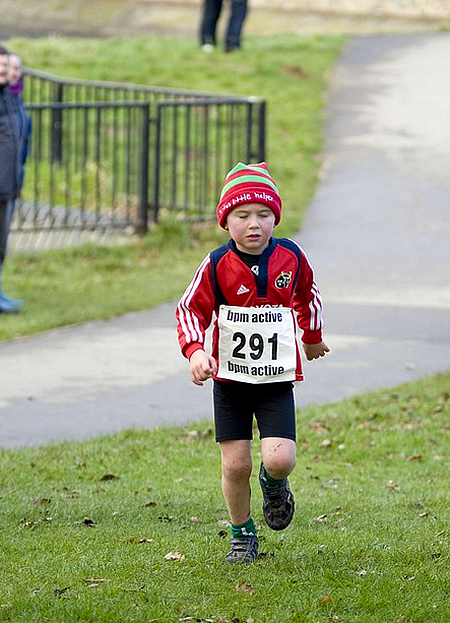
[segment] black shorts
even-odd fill
[[[295,402],[292,382],[284,382],[261,384],[253,384],[237,382],[224,382],[215,380],[213,390],[215,430],[215,437],[218,442],[243,439],[252,439],[253,423],[253,416],[256,416],[260,439],[267,437],[278,437],[296,440]]]

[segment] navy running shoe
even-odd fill
[[[239,563],[252,563],[256,560],[258,553],[258,539],[256,535],[251,534],[249,535],[236,537],[231,539],[231,550],[227,555],[225,561],[230,564]]]
[[[279,531],[284,529],[291,523],[294,513],[295,504],[293,495],[289,487],[288,479],[284,478],[279,484],[273,485],[269,484],[266,479],[262,462],[259,475],[259,480],[264,499],[262,508],[265,520],[268,526],[273,530]]]

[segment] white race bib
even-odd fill
[[[220,306],[218,319],[219,341],[219,368],[217,376],[220,378],[249,383],[262,383],[288,381],[294,381],[296,369],[296,323],[293,310],[286,307],[254,307]]]

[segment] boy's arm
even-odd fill
[[[212,317],[215,307],[215,298],[211,275],[209,255],[208,255],[197,270],[194,277],[181,298],[176,311],[178,339],[182,353],[187,359],[191,360],[196,351],[202,351],[204,354],[205,333],[211,323]]]
[[[293,300],[293,306],[298,315],[298,322],[300,327],[303,331],[302,341],[305,354],[308,360],[316,359],[325,356],[329,349],[322,336],[323,324],[323,307],[322,300],[319,289],[315,281],[313,270],[305,253],[302,250],[302,260]]]

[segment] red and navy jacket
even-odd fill
[[[322,329],[323,325],[321,296],[314,279],[314,274],[306,254],[294,241],[284,238],[271,238],[269,245],[260,256],[258,276],[253,272],[239,256],[233,240],[208,254],[200,265],[178,304],[176,312],[178,337],[182,353],[188,360],[196,350],[205,348],[205,334],[215,315],[212,342],[212,355],[218,364],[218,340],[217,319],[220,305],[248,307],[290,307],[296,311],[298,323],[303,332],[302,341],[309,344],[316,344],[322,342]],[[296,380],[303,379],[300,354],[297,347],[297,363]]]

